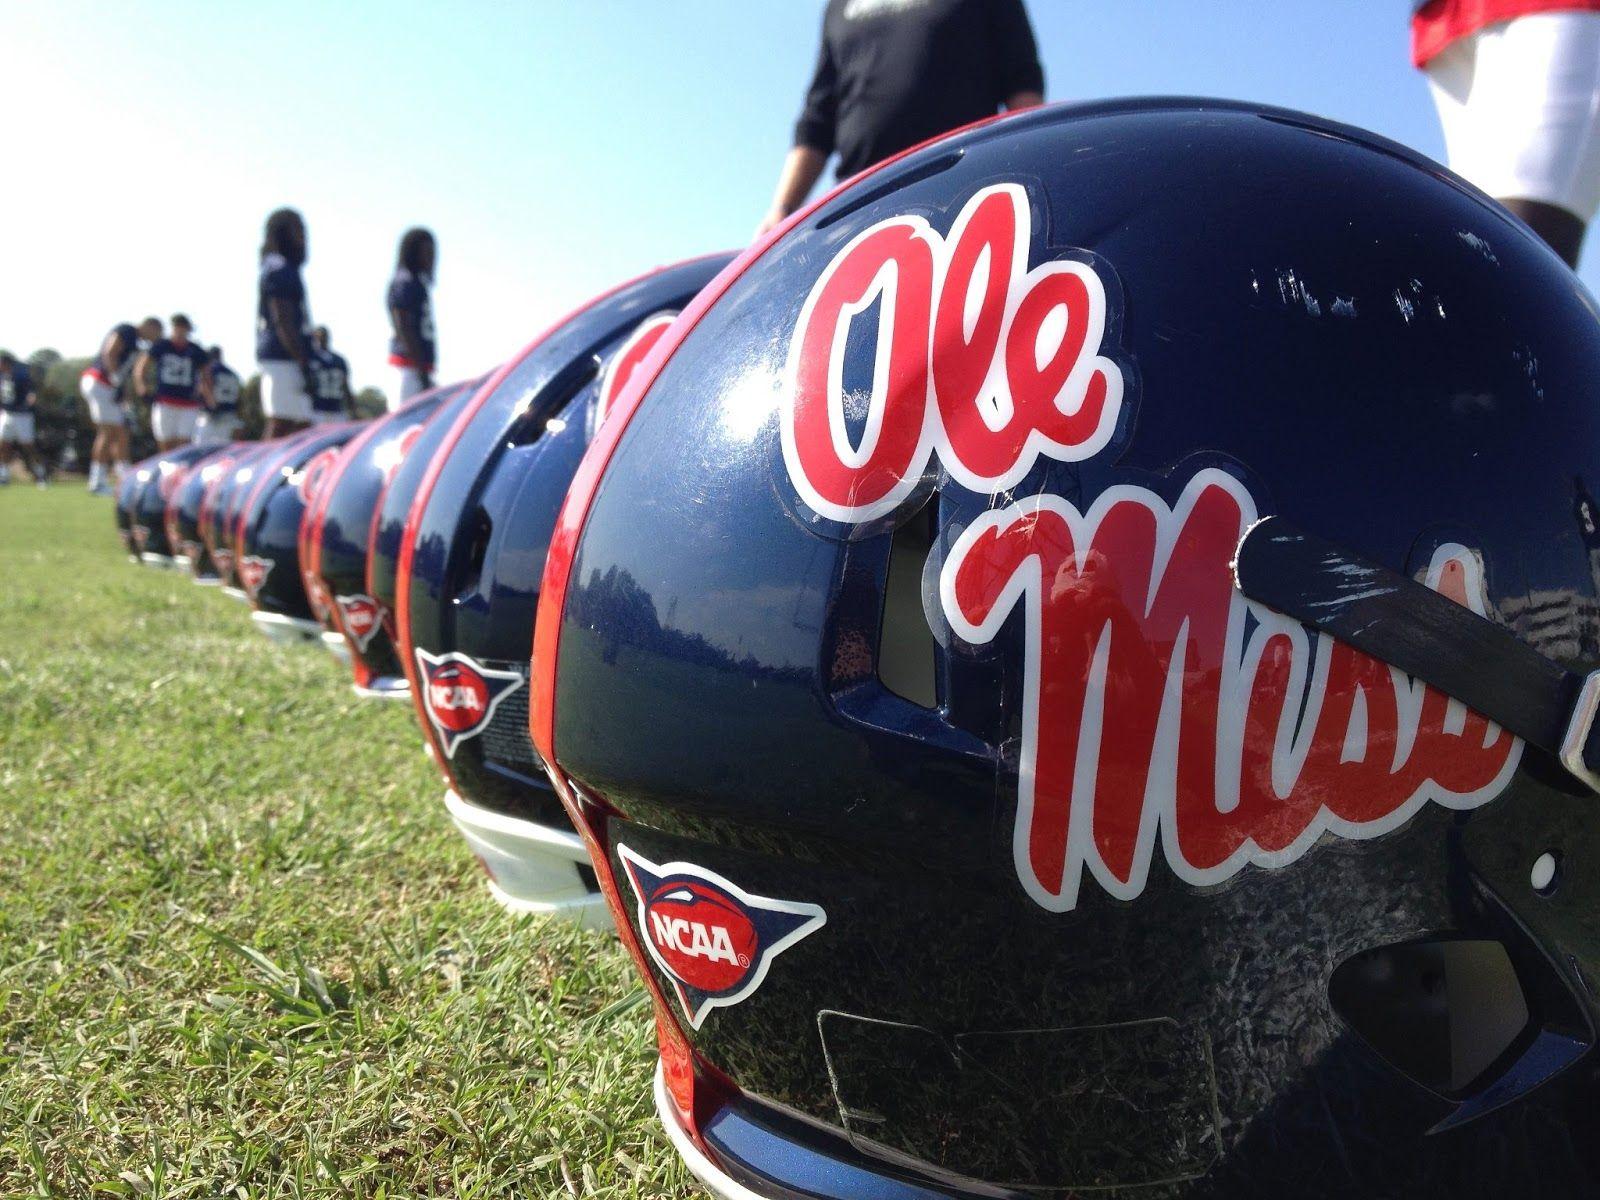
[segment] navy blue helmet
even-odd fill
[[[442,396],[433,413],[414,434],[407,434],[402,459],[386,480],[373,513],[365,571],[365,595],[371,599],[387,641],[380,647],[390,658],[382,664],[386,673],[375,677],[368,686],[374,694],[409,696],[409,681],[404,664],[409,653],[400,641],[394,616],[396,575],[407,514],[433,456],[443,443],[457,416],[471,401],[481,385],[481,381]],[[425,747],[431,751],[433,745],[425,740]]]
[[[167,510],[169,541],[185,558],[196,583],[215,586],[219,581],[217,569],[201,533],[200,524],[203,503],[208,492],[232,466],[242,452],[249,448],[250,443],[233,443],[215,448],[216,453],[196,462],[177,486]]]
[[[348,654],[358,695],[404,697],[406,680],[384,621],[386,614],[367,592],[367,563],[379,504],[387,485],[425,425],[444,402],[475,384],[462,382],[431,390],[394,412],[375,420],[346,446],[308,517],[302,561],[309,564],[308,591],[319,590],[328,611],[328,630],[337,633]]]
[[[167,505],[188,466],[214,452],[215,447],[187,445],[157,455],[135,466],[131,473],[136,481],[131,497],[129,516],[130,533],[142,561],[148,565],[167,567],[173,565],[175,550],[169,543],[166,515]]]
[[[579,468],[547,559],[534,647],[533,737],[582,833],[654,1001],[663,1053],[656,1100],[675,1144],[716,1194],[791,1198],[1124,1195],[1347,1198],[1597,1194],[1593,1047],[1600,1014],[1600,870],[1589,870],[1600,776],[1600,543],[1587,490],[1600,476],[1600,326],[1594,301],[1526,226],[1436,164],[1373,135],[1301,114],[1222,102],[1156,100],[1040,109],[948,136],[853,179],[745,254],[670,329]]]
[[[587,859],[527,734],[527,684],[538,579],[529,568],[542,562],[568,484],[603,413],[677,313],[733,256],[704,257],[651,273],[602,295],[560,322],[500,368],[459,413],[411,500],[398,562],[395,615],[420,721],[447,782],[446,806],[487,872],[495,898],[516,911],[555,912],[582,923],[610,923]]]
[[[132,561],[138,562],[139,547],[133,533],[133,510],[138,493],[149,479],[154,462],[154,457],[131,465],[118,482],[114,498],[115,523],[120,541]]]
[[[248,604],[248,594],[239,584],[237,572],[236,528],[238,511],[256,474],[258,464],[281,452],[285,439],[274,439],[248,444],[233,457],[231,463],[208,488],[202,500],[199,523],[202,541],[209,552],[223,593]]]
[[[279,453],[264,459],[238,512],[236,532],[236,574],[251,603],[253,620],[264,634],[283,643],[320,639],[322,627],[305,587],[299,561],[299,535],[307,504],[342,447],[361,430],[360,422],[341,422],[312,428],[288,439]]]

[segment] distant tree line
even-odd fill
[[[94,432],[79,390],[79,377],[92,361],[91,357],[65,358],[56,350],[44,347],[25,357],[37,392],[36,427],[36,446],[45,461],[57,467],[87,462]],[[253,440],[261,436],[263,421],[260,404],[260,376],[252,373],[243,383],[239,405],[240,439]],[[133,409],[132,454],[135,461],[156,453],[156,444],[149,431],[149,404],[129,387],[123,392]],[[357,418],[378,416],[387,410],[383,391],[368,386],[355,394],[352,405]]]

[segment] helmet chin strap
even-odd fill
[[[1499,625],[1406,576],[1366,560],[1337,545],[1303,531],[1281,517],[1268,517],[1252,525],[1240,542],[1233,566],[1235,584],[1243,595],[1294,618],[1432,686],[1538,748],[1556,756],[1570,772],[1592,790],[1600,793],[1600,740],[1595,737],[1596,714],[1600,709],[1600,671],[1585,675],[1568,670]]]

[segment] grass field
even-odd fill
[[[66,484],[44,492],[16,485],[0,490],[0,1196],[281,1197],[672,1197],[696,1194],[655,1121],[648,1095],[654,1040],[623,954],[611,938],[502,913],[486,895],[477,868],[443,814],[440,782],[424,757],[410,707],[357,700],[342,669],[320,649],[277,650],[253,630],[242,606],[177,574],[129,565],[114,536],[109,503]]]

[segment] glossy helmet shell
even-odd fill
[[[208,553],[196,537],[195,522],[199,497],[203,488],[202,474],[205,468],[227,458],[227,446],[219,444],[205,446],[206,452],[181,467],[171,478],[164,514],[164,527],[168,544],[175,562],[197,574],[202,570],[211,571]],[[183,502],[186,495],[194,496],[195,502],[186,525]],[[189,486],[194,479],[199,486],[192,490]]]
[[[132,465],[117,484],[114,500],[115,522],[119,538],[124,548],[131,557],[137,560],[139,548],[132,531],[133,510],[138,493],[149,478],[155,459],[151,458]]]
[[[185,475],[174,494],[168,509],[169,540],[176,536],[175,544],[189,560],[190,571],[197,583],[214,584],[218,582],[217,570],[200,530],[201,508],[207,493],[250,444],[237,442],[219,448],[216,454],[196,463]]]
[[[233,456],[231,462],[207,488],[203,495],[197,524],[202,541],[211,557],[223,591],[246,602],[249,598],[237,585],[232,515],[235,494],[240,487],[247,487],[253,476],[254,464],[279,448],[282,438],[247,444]]]
[[[394,676],[383,675],[374,680],[392,694],[409,694],[409,681],[403,665],[412,652],[400,641],[394,616],[396,575],[406,521],[412,499],[426,474],[431,460],[444,441],[456,417],[470,403],[477,389],[474,385],[444,399],[415,436],[407,439],[409,444],[403,459],[385,483],[373,513],[366,566],[365,593],[374,601],[393,660]],[[425,746],[431,753],[432,743],[425,740]]]
[[[586,857],[527,734],[527,678],[540,574],[557,513],[602,409],[673,317],[733,256],[723,253],[659,270],[608,292],[556,324],[503,366],[458,414],[411,502],[398,565],[396,624],[412,655],[406,664],[420,721],[449,783],[446,805],[486,869],[496,898],[519,911],[558,912],[579,922],[609,922]],[[429,680],[440,672],[466,672],[483,683],[484,709],[457,709],[454,697],[479,698],[474,689],[444,683],[447,708],[436,711]]]
[[[724,1194],[985,1196],[1157,1185],[1162,1196],[1594,1195],[1591,1070],[1600,961],[1594,797],[1546,755],[1406,677],[1237,594],[1230,562],[1246,523],[1269,513],[1447,592],[1576,670],[1597,666],[1600,551],[1577,502],[1600,477],[1600,332],[1592,299],[1529,229],[1439,166],[1381,138],[1300,114],[1218,102],[1159,100],[1037,110],[958,133],[854,179],[745,256],[686,313],[579,469],[548,561],[538,629],[532,726],[611,881],[662,1021],[661,1110],[691,1166]],[[670,907],[696,886],[769,928],[740,979],[711,981],[696,965],[737,953],[731,924]]]
[[[398,410],[375,420],[345,447],[314,507],[308,511],[305,532],[311,571],[323,593],[331,600],[330,622],[346,642],[357,692],[371,694],[375,681],[404,681],[403,669],[394,654],[390,637],[366,590],[367,561],[377,508],[386,486],[420,430],[446,400],[472,385],[460,382],[427,392]]]
[[[290,439],[282,452],[265,460],[238,513],[236,539],[237,573],[251,599],[255,621],[263,632],[289,640],[320,637],[321,624],[305,588],[298,555],[300,525],[314,488],[342,447],[361,430],[360,422],[344,422],[315,427]]]
[[[209,454],[213,448],[193,445],[187,445],[157,455],[135,470],[135,475],[144,477],[134,494],[130,514],[130,529],[143,561],[151,565],[171,566],[174,550],[169,544],[166,522],[166,507],[187,466]]]

